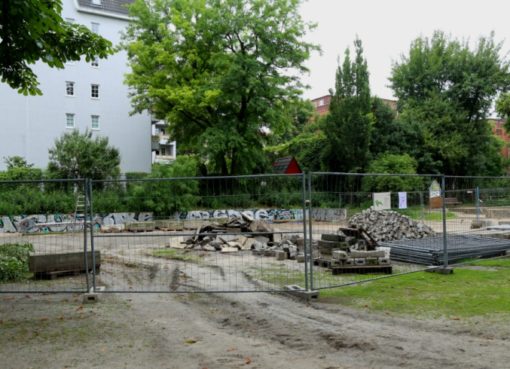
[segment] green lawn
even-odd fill
[[[167,259],[182,261],[187,262],[198,263],[202,261],[201,257],[191,252],[187,251],[173,249],[169,248],[163,249],[154,249],[147,253],[150,256]]]
[[[468,266],[456,268],[453,275],[444,275],[422,272],[384,279],[354,286],[326,290],[322,290],[320,294],[320,301],[324,302],[342,304],[354,307],[401,314],[406,314],[420,317],[433,317],[464,318],[477,316],[502,315],[510,318],[510,259],[498,259],[494,260],[480,260],[469,265],[482,267],[478,270]]]

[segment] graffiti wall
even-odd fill
[[[0,233],[34,233],[75,232],[83,230],[84,219],[83,215],[65,214],[52,214],[46,215],[36,214],[38,215],[16,216],[0,216]],[[303,219],[303,209],[258,209],[238,210],[230,209],[228,210],[199,210],[175,213],[172,219],[185,221],[188,220],[229,219],[240,218],[242,212],[257,220],[276,221],[299,221]],[[141,222],[154,220],[153,214],[149,212],[142,212],[138,213],[112,213],[103,215],[99,214],[95,215],[92,221],[93,225],[97,228],[122,225],[132,222]],[[345,209],[312,209],[312,216],[315,221],[337,221],[346,219],[346,213]]]

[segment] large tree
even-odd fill
[[[419,38],[412,43],[409,53],[393,66],[391,81],[392,87],[399,100],[400,117],[403,122],[419,127],[424,141],[417,158],[420,172],[439,172],[462,175],[489,174],[500,174],[502,170],[502,161],[499,154],[500,143],[494,138],[487,122],[487,117],[495,97],[510,88],[509,63],[501,57],[501,44],[495,42],[493,36],[486,38],[480,38],[474,48],[470,48],[469,43],[450,38],[441,32],[437,32],[430,38]],[[422,161],[420,155],[431,155],[429,159]]]
[[[332,171],[361,172],[366,168],[369,158],[369,145],[374,117],[371,111],[371,100],[369,84],[369,76],[367,62],[363,55],[362,41],[357,38],[354,42],[355,50],[355,58],[351,62],[350,51],[346,48],[343,64],[338,66],[336,74],[336,80],[335,91],[330,91],[332,96],[329,115],[326,119],[324,130],[327,140],[322,156],[325,169]]]
[[[37,77],[32,70],[29,65],[40,61],[51,67],[62,68],[67,61],[79,60],[83,55],[89,61],[96,57],[103,58],[107,57],[112,51],[111,43],[107,40],[80,25],[67,23],[61,18],[62,6],[61,0],[2,0],[0,7],[0,80],[22,93],[34,95],[42,93],[38,86]]]
[[[225,174],[240,174],[261,170],[265,159],[263,149],[269,128],[275,135],[284,132],[288,123],[289,104],[302,92],[297,73],[306,71],[304,63],[315,46],[302,40],[310,25],[303,21],[298,10],[300,0],[137,0],[130,8],[133,19],[126,33],[126,47],[132,70],[126,80],[133,92],[132,101],[135,113],[148,108],[156,117],[167,120],[172,134],[187,151],[198,153],[210,172]]]

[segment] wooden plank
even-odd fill
[[[331,268],[333,275],[345,274],[349,273],[364,274],[379,273],[388,274],[392,274],[392,265],[366,265],[362,266],[358,265],[354,265],[352,266],[342,266],[340,267],[336,266]]]

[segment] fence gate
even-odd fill
[[[101,267],[92,276],[92,284],[98,291],[113,292],[235,292],[284,291],[288,285],[297,285],[302,288],[308,287],[304,259],[305,231],[305,175],[257,175],[255,176],[174,178],[164,179],[139,179],[116,181],[94,181],[90,182],[91,216],[93,225],[91,229],[91,248],[100,258]],[[203,209],[183,212],[182,209]]]

